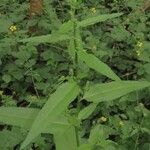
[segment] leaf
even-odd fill
[[[113,100],[121,97],[122,96],[134,91],[150,86],[150,82],[142,81],[114,81],[114,82],[99,84],[94,85],[90,87],[88,91],[85,92],[84,97],[87,101],[94,102],[99,103],[97,102],[108,101]]]
[[[80,59],[83,61],[91,68],[104,75],[113,80],[120,80],[120,78],[113,72],[109,66],[101,61],[96,57],[92,54],[89,54],[84,51],[85,50],[82,50],[78,51],[79,60]]]
[[[6,150],[11,149],[18,144],[23,140],[24,136],[21,132],[21,129],[17,128],[19,129],[15,128],[12,128],[11,131],[7,130],[3,129],[5,130],[0,131],[0,149],[2,150]]]
[[[47,34],[49,35],[44,35],[32,37],[23,39],[18,42],[27,42],[42,43],[54,43],[70,39],[70,36],[69,36],[65,34]]]
[[[87,119],[93,112],[96,108],[97,106],[97,104],[95,103],[93,103],[83,109],[79,112],[78,118],[81,120]]]
[[[76,136],[75,129],[73,126],[71,127],[62,134],[59,133],[55,134],[54,135],[54,140],[56,145],[56,149],[59,150],[77,150],[77,145]]]
[[[42,109],[39,113],[34,122],[26,138],[21,147],[21,149],[25,148],[31,141],[41,133],[44,128],[48,126],[48,123],[52,121],[57,117],[66,109],[69,104],[70,103],[76,98],[79,93],[79,88],[75,82],[68,82],[64,83],[57,89],[55,93],[52,94]]]
[[[6,81],[4,82],[9,83],[11,80],[11,76],[8,74],[4,74],[2,77],[3,81]]]
[[[90,25],[96,24],[96,23],[105,21],[109,19],[115,18],[120,16],[124,13],[114,13],[112,14],[106,14],[100,15],[85,19],[85,20],[78,22],[78,25],[81,27],[86,27]]]
[[[90,144],[94,144],[93,145],[103,141],[109,137],[109,135],[112,131],[112,129],[106,126],[102,125],[97,125],[91,130],[90,135],[88,140]]]
[[[23,128],[28,129],[31,127],[34,120],[38,114],[40,110],[39,109],[27,108],[9,107],[0,107],[0,122],[6,124],[16,126]],[[63,128],[63,130],[69,128],[70,126],[66,118],[62,116],[60,116],[53,121],[54,122],[49,121],[48,126],[45,128],[43,128],[42,133],[53,133],[51,134],[58,132],[60,133]]]
[[[68,21],[68,22],[63,23],[60,27],[58,32],[61,34],[68,34],[69,32],[73,32],[73,25],[74,25],[72,21]]]
[[[93,145],[92,145],[88,143],[89,144],[82,144],[79,148],[78,146],[78,150],[93,150]]]

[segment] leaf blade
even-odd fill
[[[93,112],[96,108],[97,106],[97,104],[95,103],[93,103],[91,104],[80,111],[78,115],[78,118],[81,120],[87,119]]]
[[[96,57],[92,54],[89,54],[84,51],[85,50],[80,50],[78,53],[79,59],[80,59],[86,63],[89,67],[95,70],[103,75],[104,75],[113,80],[121,80],[111,69],[109,66],[101,61]]]
[[[88,91],[85,92],[84,97],[87,101],[94,102],[99,103],[97,102],[108,101],[113,100],[121,97],[122,96],[134,91],[150,86],[150,83],[145,81],[115,81],[113,82],[100,84],[96,84],[96,85],[90,87]]]
[[[49,35],[44,35],[32,37],[23,39],[18,42],[23,42],[23,43],[27,42],[40,43],[56,43],[62,41],[64,41],[70,39],[70,36],[69,36],[65,34],[58,34],[60,35],[56,34],[47,34]]]
[[[0,122],[6,124],[14,126],[17,126],[23,128],[28,129],[32,126],[32,122],[33,124],[35,118],[38,114],[40,110],[40,109],[27,108],[11,107],[0,107]],[[44,129],[43,129],[42,133],[52,133],[52,134],[58,131],[58,132],[62,131],[58,128],[62,128],[62,129],[66,128],[66,129],[70,126],[66,118],[62,116],[61,116],[57,118],[52,122],[49,122],[48,126]]]
[[[124,13],[115,13],[111,14],[105,14],[92,17],[79,22],[78,23],[79,26],[82,27],[86,27],[90,25],[96,24],[96,23],[105,21],[109,19],[115,18],[120,16]]]
[[[68,130],[65,130],[64,133],[60,134],[61,133],[54,134],[54,140],[56,145],[56,149],[59,150],[77,150],[77,145],[76,136],[75,129],[72,125],[69,129],[68,127]]]
[[[42,132],[43,128],[45,128],[48,124],[47,120],[52,121],[64,111],[67,107],[70,102],[74,100],[79,93],[79,88],[75,82],[68,82],[63,84],[55,91],[57,92],[53,93],[37,116],[25,140],[21,146],[21,149],[25,148],[32,140]]]

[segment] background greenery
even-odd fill
[[[69,46],[64,42],[58,42],[57,44],[33,43],[18,43],[19,40],[29,37],[55,33],[63,23],[70,20],[70,6],[67,0],[44,0],[43,15],[37,15],[31,18],[29,16],[29,2],[26,0],[1,0],[0,3],[0,102],[1,106],[7,106],[42,108],[50,94],[55,91],[58,86],[72,75],[72,70],[73,66],[71,58],[66,50]],[[94,25],[87,28],[83,28],[82,33],[83,46],[91,53],[110,66],[110,67],[122,80],[142,80],[150,81],[150,15],[149,10],[141,11],[145,2],[144,0],[78,0],[76,7],[76,11],[75,15],[78,20],[84,20],[84,19],[102,14],[122,12],[123,16]],[[122,97],[118,100],[98,104],[94,111],[87,119],[79,120],[77,116],[79,111],[89,105],[88,101],[83,101],[79,104],[75,101],[69,105],[69,113],[68,117],[71,123],[79,129],[79,137],[81,141],[86,143],[88,137],[90,142],[95,144],[93,150],[102,149],[111,150],[116,149],[125,150],[130,149],[149,150],[150,146],[149,132],[149,101],[150,97],[149,88],[141,91],[135,92]],[[1,124],[0,141],[0,149],[5,150],[10,149],[17,149],[27,133],[27,130],[17,127]],[[85,83],[87,87],[91,83],[103,83],[111,80],[91,69],[82,63],[78,66],[79,72],[78,77],[81,81],[81,88]],[[42,134],[28,149],[51,149],[55,149],[55,145],[53,140],[53,136],[48,134]],[[96,142],[93,137],[97,137],[101,140],[100,144]],[[12,26],[16,27],[15,31],[10,30]],[[83,149],[88,150],[86,146]],[[64,28],[63,30],[68,30]]]

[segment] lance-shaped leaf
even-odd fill
[[[27,129],[30,129],[32,125],[32,124],[37,116],[40,110],[40,109],[27,108],[9,107],[0,107],[0,122],[6,124],[16,126]],[[49,121],[48,126],[44,129],[43,127],[42,133],[51,133],[64,132],[65,128],[67,130],[70,126],[67,120],[64,116],[61,115],[52,122]]]
[[[95,109],[96,109],[97,105],[96,103],[93,103],[91,104],[80,111],[78,117],[80,120],[83,120],[87,118],[92,114]]]
[[[92,54],[89,54],[87,53],[83,50],[79,50],[78,53],[79,59],[80,59],[84,62],[91,68],[95,70],[103,75],[104,75],[113,80],[120,80],[120,78],[113,72],[109,66],[101,61],[96,57]]]
[[[76,136],[75,129],[73,126],[69,128],[67,129],[69,130],[65,130],[63,134],[61,133],[56,133],[54,136],[54,140],[56,145],[56,149],[59,150],[77,150],[77,145]]]
[[[150,86],[150,82],[142,81],[121,81],[115,82],[114,80],[114,82],[99,84],[94,85],[89,88],[90,89],[86,91],[84,95],[84,99],[88,100],[86,101],[94,102],[99,103],[97,102],[108,101],[113,100],[121,97],[122,96],[134,91]]]
[[[109,19],[115,18],[120,16],[124,13],[114,13],[112,14],[106,14],[100,15],[85,19],[85,20],[78,22],[78,25],[81,27],[87,27],[87,26],[95,24],[101,22],[105,21]]]
[[[23,39],[18,42],[25,42],[40,43],[56,43],[62,41],[64,41],[70,39],[70,36],[66,34],[47,34],[49,35],[44,35],[32,37]]]
[[[34,140],[34,138],[38,136],[42,131],[42,130],[48,126],[48,122],[52,122],[55,119],[66,109],[69,104],[70,103],[76,98],[79,93],[79,88],[75,82],[68,82],[64,83],[57,89],[55,93],[52,94],[46,103],[41,110],[33,123],[33,124],[26,138],[21,147],[21,149],[25,148],[30,142]]]

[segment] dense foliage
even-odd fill
[[[19,149],[48,150],[126,150],[149,150],[150,146],[149,142],[150,126],[149,122],[150,116],[149,111],[150,87],[150,23],[149,2],[145,0],[42,0],[23,0],[0,0],[0,106],[0,150],[15,150]]]

